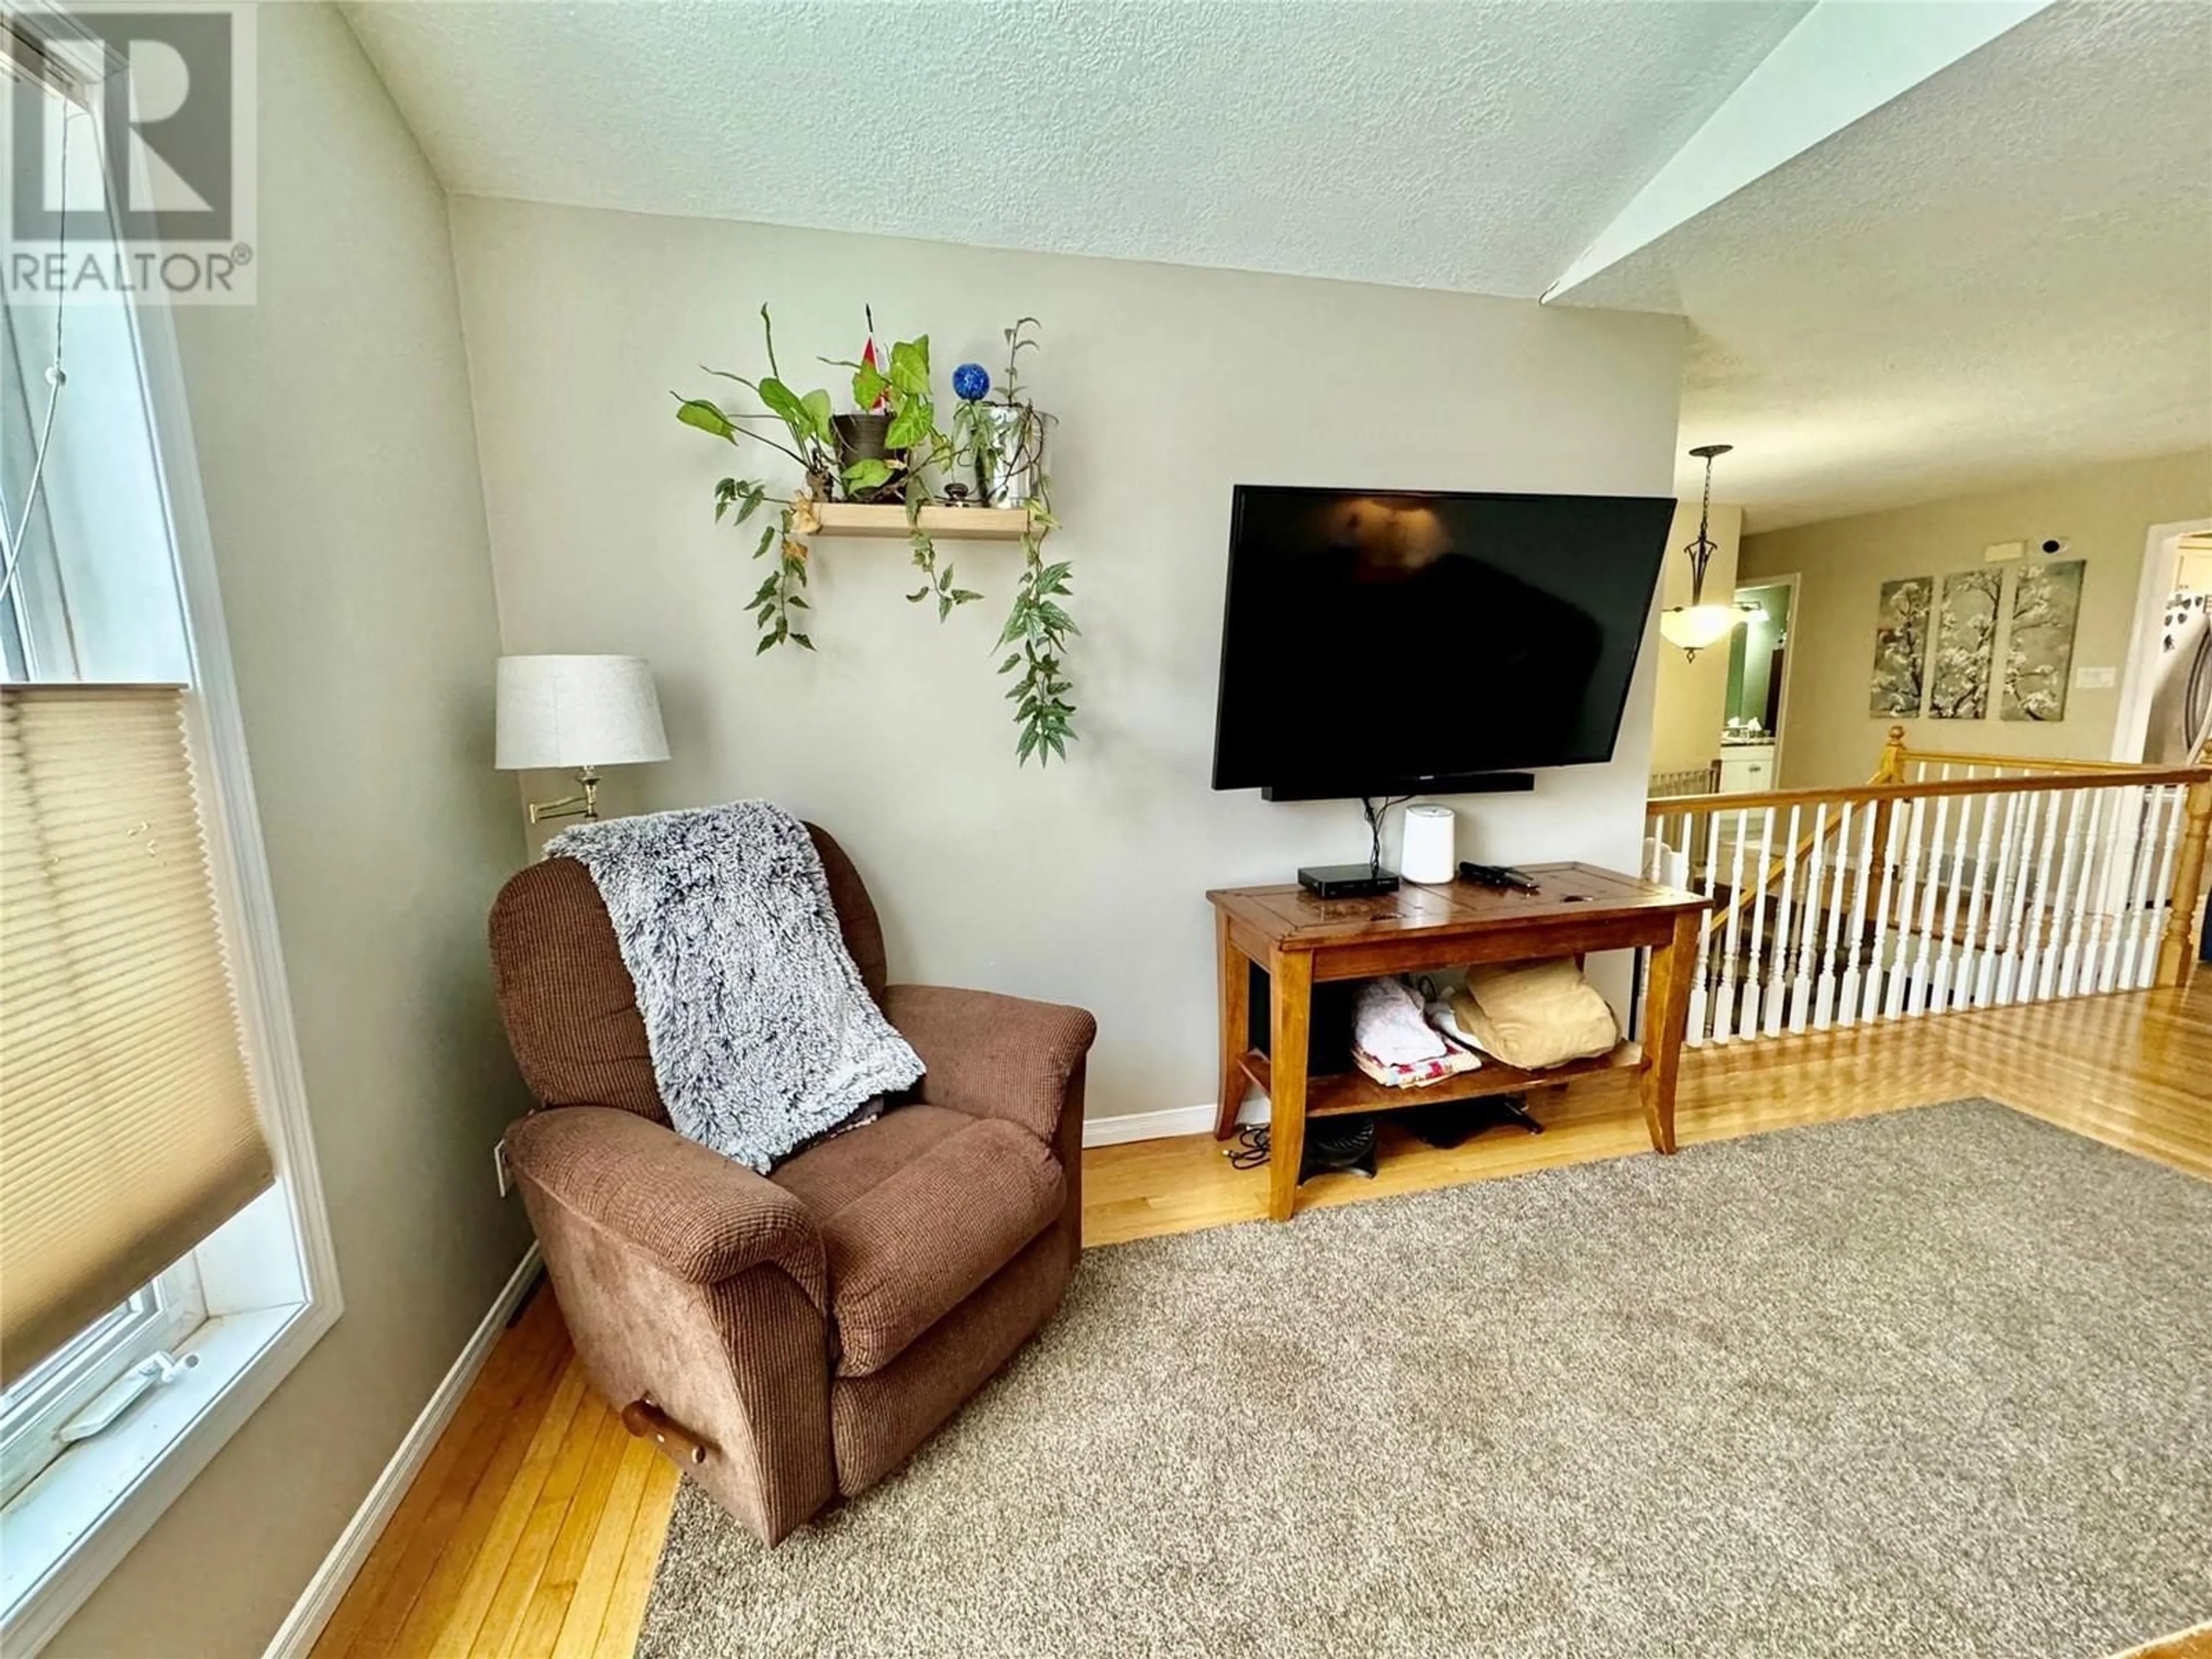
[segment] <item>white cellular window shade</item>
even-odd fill
[[[161,1272],[270,1184],[275,1173],[247,1067],[194,780],[185,692],[179,687],[48,684],[0,687],[0,1380],[12,1382]]]

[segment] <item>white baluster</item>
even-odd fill
[[[2058,995],[2070,997],[2089,989],[2094,983],[2097,947],[2097,920],[2101,913],[2101,884],[2104,874],[2104,842],[2108,832],[2105,811],[2108,792],[2100,789],[2090,792],[2088,818],[2081,860],[2081,880],[2075,895],[2067,945],[2059,979]]]
[[[1762,987],[1765,976],[1762,952],[1772,830],[1777,810],[1771,805],[1762,809],[1761,825],[1753,905],[1753,920],[1743,986],[1743,1004],[1739,1027],[1747,1036],[1759,1034]]]
[[[1689,999],[1688,1042],[1701,1047],[1707,1038],[1708,995],[1708,968],[1711,933],[1710,911],[1699,914],[1697,963]],[[1714,811],[1707,812],[1708,838],[1703,881],[1698,890],[1709,898],[1714,891],[1717,865],[1717,847],[1720,812]],[[1690,833],[1686,831],[1686,847],[1690,844]]]
[[[1927,1011],[1932,984],[1930,961],[1938,897],[1943,878],[1942,862],[1946,842],[1946,823],[1951,798],[1945,796],[1937,798],[1927,851],[1924,891],[1916,960],[1909,980],[1907,1012],[1916,1014]],[[1944,781],[1948,781],[1949,768],[1946,765]]]
[[[1989,863],[1993,828],[1998,811],[1995,795],[1978,796],[1979,828],[1973,860],[1973,875],[1970,899],[1956,974],[1954,1006],[1969,1006],[1974,1000],[1977,983],[1977,941],[1979,938],[1984,884],[1990,872]]]
[[[1930,1005],[1940,1012],[1950,1004],[1953,961],[1960,906],[1961,874],[1968,866],[1969,835],[1975,797],[1958,797],[1958,828],[1955,845],[1953,849]]]
[[[2039,848],[2033,897],[2027,921],[2028,927],[2019,983],[2019,1000],[2038,1000],[2044,993],[2041,967],[2051,935],[2051,882],[2057,848],[2067,843],[2071,830],[2071,806],[2076,798],[2069,791],[2049,794],[2042,844]]]
[[[1850,854],[1854,803],[1845,799],[1841,805],[1832,878],[1830,884],[1829,910],[1825,945],[1820,953],[1814,1013],[1814,1030],[1827,1030],[1832,1021],[1838,989],[1837,954],[1851,866]]]
[[[1865,926],[1869,894],[1875,879],[1875,863],[1882,850],[1875,846],[1878,812],[1870,802],[1863,817],[1862,846],[1852,902],[1852,911],[1839,985],[1838,1022],[1846,1028],[1856,1023],[1862,1012],[1862,959],[1866,954]]]
[[[2140,949],[2136,985],[2146,988],[2154,984],[2158,950],[2172,890],[2173,867],[2180,840],[2186,789],[2178,785],[2170,787],[2170,801],[2160,834],[2160,848],[2158,872],[2146,910],[2146,925]]]
[[[2136,791],[2130,831],[2126,845],[2130,867],[2128,890],[2120,925],[2114,929],[2117,964],[2105,988],[2134,988],[2138,949],[2150,908],[2152,884],[2155,874],[2158,835],[2164,803],[2164,789],[2154,786]]]
[[[1864,975],[1862,1018],[1871,1020],[1881,1012],[1887,967],[1885,958],[1893,878],[1899,861],[1901,837],[1908,817],[1901,800],[1893,803],[1882,856],[1877,901],[1875,909],[1875,933]]]
[[[1798,862],[1797,847],[1801,807],[1791,805],[1786,832],[1783,884],[1778,897],[1772,959],[1766,983],[1762,1020],[1764,1033],[1770,1036],[1780,1035],[1782,1018],[1789,990],[1791,948],[1792,897]]]
[[[2013,891],[2008,896],[2006,936],[1996,994],[1996,1001],[2008,1004],[2014,1000],[2023,958],[2023,935],[2033,884],[2033,874],[2039,829],[2046,804],[2057,799],[2036,791],[2027,797]]]
[[[1739,929],[1743,868],[1749,809],[1738,809],[1735,817],[1727,915],[1723,938],[1723,957],[1717,989],[1718,1004],[1715,1021],[1715,1042],[1726,1042],[1734,1035],[1736,1011],[1735,986],[1736,946]]]
[[[1926,797],[1919,797],[1911,802],[1910,823],[1904,847],[1899,883],[1899,898],[1896,915],[1897,930],[1896,950],[1886,989],[1883,1012],[1893,1018],[1905,1013],[1913,945],[1912,929],[1913,905],[1925,817]]]
[[[2036,1000],[2047,1000],[2054,994],[2065,939],[2068,899],[2077,856],[2081,824],[2082,793],[2070,789],[2066,793],[2067,807],[2059,851],[2057,880],[2049,893],[2046,905],[2042,908],[2040,937],[2043,949],[2034,977]]]
[[[1820,948],[1823,905],[1822,879],[1828,815],[1827,802],[1817,803],[1803,902],[1803,913],[1797,969],[1789,1003],[1790,1029],[1794,1035],[1808,1030],[1815,996],[1815,964]]]
[[[2014,879],[2014,864],[2022,817],[2021,793],[2007,791],[1997,866],[1990,893],[1989,925],[1975,983],[1974,1005],[1987,1006],[1997,1000],[2002,943],[2011,914],[2011,889]]]
[[[2123,788],[2112,792],[2106,827],[2102,877],[2099,884],[2097,908],[2092,919],[2092,942],[2083,970],[2082,991],[2109,992],[2116,986],[2123,924],[2135,872],[2131,856],[2140,811],[2140,790]]]

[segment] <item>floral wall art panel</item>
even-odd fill
[[[2002,584],[2001,571],[1978,568],[1952,573],[1943,577],[1929,691],[1929,716],[1943,720],[1982,720],[1988,713]]]
[[[2014,594],[2001,708],[2001,717],[2008,720],[2057,721],[2064,718],[2074,642],[2087,562],[2078,560],[2021,567]]]
[[[1880,591],[1869,712],[1875,716],[1917,717],[1922,712],[1929,620],[1934,591],[1933,577],[1919,577],[1884,582]]]

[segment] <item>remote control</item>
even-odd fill
[[[1533,894],[1539,891],[1537,885],[1522,872],[1515,867],[1483,865],[1462,860],[1459,866],[1460,878],[1471,883],[1495,889],[1520,891]]]

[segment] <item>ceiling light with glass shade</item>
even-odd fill
[[[1690,604],[1667,608],[1659,619],[1662,638],[1681,649],[1688,660],[1694,660],[1698,652],[1722,642],[1746,617],[1735,603],[1705,603],[1702,589],[1707,568],[1717,544],[1710,536],[1710,509],[1713,459],[1732,451],[1731,444],[1711,444],[1692,447],[1687,453],[1705,462],[1704,492],[1698,536],[1684,550],[1690,557],[1692,580]]]

